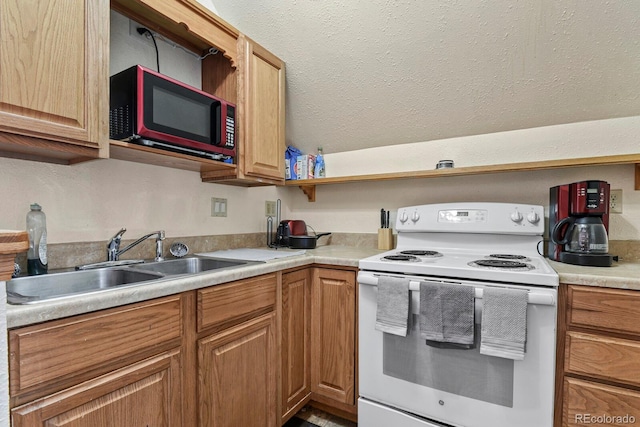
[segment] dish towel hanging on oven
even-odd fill
[[[466,346],[460,348],[472,348],[474,341],[474,335],[475,291],[474,287],[439,283],[420,282],[420,336],[428,341],[457,344]]]
[[[410,292],[408,279],[381,276],[378,279],[377,305],[376,322],[375,329],[384,332],[401,336],[406,336],[408,327]]]
[[[528,300],[528,290],[487,287],[483,291],[483,306],[480,353],[487,355],[516,360],[523,360],[525,356],[526,330],[526,315]]]

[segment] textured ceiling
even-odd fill
[[[530,0],[524,1],[502,0],[397,0],[198,0],[216,10],[219,15],[284,60],[287,67],[287,142],[309,153],[321,144],[327,153],[372,147],[607,118],[640,115],[640,1],[630,0]]]

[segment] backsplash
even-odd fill
[[[245,233],[243,234],[215,235],[182,237],[167,237],[164,242],[164,257],[173,258],[169,251],[171,244],[178,242],[186,244],[189,249],[189,255],[202,252],[210,252],[218,250],[242,248],[257,248],[266,247],[266,233]],[[106,261],[107,257],[106,252],[107,241],[98,241],[96,242],[81,242],[49,244],[48,251],[49,271],[70,268],[80,265]],[[336,233],[320,240],[317,246],[333,245],[367,247],[377,248],[377,234]],[[155,240],[151,238],[139,244],[122,255],[119,259],[150,259],[154,257],[155,251]],[[23,272],[27,272],[26,253],[19,254],[16,259]],[[122,239],[121,249],[134,241]]]
[[[172,243],[179,242],[186,244],[189,249],[189,255],[201,252],[209,252],[218,250],[242,248],[266,248],[266,235],[262,233],[246,233],[242,234],[218,235],[183,237],[167,237],[164,242],[164,256],[172,259],[169,249]],[[72,268],[78,265],[106,261],[106,240],[96,242],[81,242],[52,244],[48,245],[49,270]],[[318,247],[329,245],[368,248],[377,249],[377,234],[365,233],[333,233],[329,236],[318,240]],[[632,240],[614,240],[609,242],[611,254],[619,257],[619,261],[632,262],[640,262],[640,241]],[[152,238],[124,253],[120,259],[152,259],[155,252],[155,242]],[[26,272],[26,252],[18,255],[15,261],[20,264],[22,271]],[[120,247],[124,247],[135,240],[123,240]],[[545,250],[547,246],[545,241]]]

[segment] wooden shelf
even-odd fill
[[[208,172],[218,171],[227,176],[231,176],[235,177],[237,173],[237,166],[235,165],[209,159],[201,158],[140,145],[116,140],[110,140],[110,157],[116,159],[161,166],[203,173]]]
[[[361,175],[286,181],[285,186],[298,186],[307,196],[310,202],[315,202],[315,186],[321,185],[406,179],[440,178],[454,176],[461,176],[513,172],[533,171],[576,167],[625,164],[635,164],[635,189],[640,191],[640,154],[631,154],[629,155],[619,155],[556,160],[514,163],[493,165],[464,167],[447,169],[429,170]]]

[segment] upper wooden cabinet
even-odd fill
[[[111,0],[112,8],[198,54],[203,55],[212,47],[220,50],[218,54],[206,57],[202,62],[202,90],[236,104],[236,133],[237,153],[234,165],[193,157],[187,156],[116,141],[112,141],[112,157],[122,159],[200,171],[203,181],[246,186],[284,184],[285,118],[284,109],[285,85],[284,62],[272,54],[194,0]]]
[[[237,140],[238,144],[237,173],[236,179],[229,182],[236,184],[284,184],[285,123],[285,65],[281,60],[252,40],[241,33],[238,38],[238,65],[235,76],[221,72],[219,60],[211,60],[203,64],[203,90],[213,93],[226,99],[233,99],[233,90],[237,92]],[[206,182],[229,180],[222,172],[212,171],[201,173],[202,180]]]
[[[109,0],[53,0],[45,2],[14,0],[0,2],[0,156],[39,160],[67,164],[87,158],[106,157],[108,153],[108,119],[107,115],[108,85]]]

